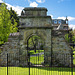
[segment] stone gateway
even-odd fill
[[[44,52],[44,62],[47,62],[45,63],[51,65],[51,61],[52,59],[52,63],[54,66],[58,66],[60,64],[67,66],[70,66],[71,64],[71,49],[69,45],[65,40],[64,36],[68,31],[70,29],[64,30],[61,24],[57,29],[53,29],[52,20],[51,16],[47,16],[47,9],[45,8],[24,8],[22,11],[21,16],[19,16],[19,32],[15,33],[12,33],[9,35],[8,42],[7,42],[1,47],[0,62],[1,62],[0,65],[2,65],[6,66],[7,62],[7,52],[9,55],[8,54],[8,58],[9,56],[13,59],[8,59],[8,61],[11,65],[18,66],[20,65],[18,65],[20,62],[21,66],[22,64],[23,66],[28,64],[28,58],[27,51],[28,53],[27,46],[27,41],[30,37],[35,36],[35,35],[40,37],[44,43],[43,45],[45,46],[43,46]],[[12,55],[13,53],[14,55],[14,57],[12,57]],[[63,56],[67,54],[67,57]],[[66,58],[64,59],[62,61],[62,58]]]

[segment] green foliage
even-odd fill
[[[65,39],[68,43],[70,40],[69,34],[67,34],[65,35]]]
[[[10,18],[10,14],[8,10],[7,9],[6,5],[3,3],[0,7],[0,44],[2,44],[8,40],[8,38],[9,34],[17,31],[17,26],[16,28],[17,24],[17,23],[13,17],[12,19],[14,23],[13,25],[12,22]]]
[[[34,50],[30,50],[30,55],[32,55],[39,53],[44,52],[44,50],[36,50],[36,53],[35,52]]]
[[[1,50],[0,48],[0,52],[1,54]]]
[[[10,18],[12,22],[13,25],[14,23],[14,22],[13,20],[14,18],[17,23],[17,26],[19,26],[19,19],[15,11],[11,9],[13,8],[11,7],[9,11],[10,15]],[[12,18],[13,18],[13,19],[12,19]]]
[[[73,37],[72,38],[72,39],[75,44],[75,28],[72,32]]]
[[[75,34],[72,38],[72,39],[75,44]]]
[[[42,48],[43,50],[43,45],[44,43],[40,37],[36,35],[35,35],[31,37],[30,38],[28,42],[29,44],[29,48],[35,48],[36,45],[36,48]]]

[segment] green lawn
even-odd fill
[[[44,52],[44,50],[36,50],[36,52],[33,50],[31,50],[30,53],[30,62],[33,64],[40,64],[44,62],[44,54],[40,55],[36,55],[36,54]],[[33,56],[32,57],[32,55],[33,55]]]
[[[42,64],[40,63],[44,62],[44,55],[40,55],[38,59],[38,56],[34,57],[30,57],[30,62],[33,64]],[[30,53],[30,55],[35,55],[35,54],[39,53],[44,52],[44,50],[37,50],[36,49],[36,53],[35,52],[34,50],[31,50]],[[74,56],[73,63],[74,65],[75,63],[75,51],[72,53],[74,53],[73,58]]]
[[[39,67],[35,68],[30,68],[30,75],[47,75],[45,74],[50,75],[71,75],[71,68],[54,68],[56,67],[52,68],[49,68],[45,67],[47,68],[41,67],[37,68]],[[8,75],[25,75],[29,75],[29,68],[17,67],[9,67],[8,70],[9,70]],[[5,67],[0,67],[0,75],[7,75],[6,72],[7,74],[7,68]],[[73,75],[75,75],[75,68],[72,70],[74,70]]]
[[[38,56],[30,57],[30,62],[33,64],[42,64],[40,63],[44,62],[44,55],[40,55]]]

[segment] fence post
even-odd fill
[[[71,49],[71,75],[73,75],[73,49]],[[74,42],[72,40],[72,35],[73,34],[69,33],[70,41],[69,40],[70,43],[70,47],[71,45],[74,49]]]
[[[73,51],[72,49],[71,56],[71,67],[72,69],[71,68],[72,74],[73,75]],[[73,44],[73,50],[74,48],[74,42]]]
[[[28,59],[27,59],[29,70],[29,75],[30,75],[30,56],[28,44],[28,39],[27,41],[27,53]]]
[[[73,75],[73,53],[71,51],[71,71],[72,75]]]
[[[51,37],[51,68],[52,66],[53,61],[52,63],[53,60],[53,56],[52,47],[52,35]],[[51,36],[52,34],[52,29],[51,31]]]
[[[8,75],[8,53],[7,55],[7,75]]]
[[[28,53],[28,57],[29,59],[28,63],[29,67],[29,75],[30,75],[30,53]]]

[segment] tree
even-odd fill
[[[69,34],[65,34],[65,39],[68,43],[70,40]]]
[[[10,14],[8,10],[7,11],[7,6],[3,3],[0,7],[0,45],[7,41],[9,34],[17,31],[17,26],[16,28],[17,24],[17,23],[14,18],[10,19]],[[13,25],[12,23],[11,19],[12,21],[13,19]]]
[[[73,32],[71,32],[73,36],[72,39],[72,40],[75,44],[75,29],[73,30],[71,31]]]
[[[17,23],[17,28],[19,25],[19,18],[17,14],[13,9],[12,11],[12,6],[9,11],[10,15],[10,18],[12,22],[13,25],[14,23],[12,19],[13,17]]]
[[[75,29],[71,31],[70,30],[69,34],[66,34],[65,36],[65,40],[70,43],[73,42],[75,45]]]
[[[34,49],[35,53],[37,49],[43,49],[43,46],[44,42],[43,41],[39,36],[35,35],[31,37],[30,38],[28,41],[28,46],[30,49]]]

